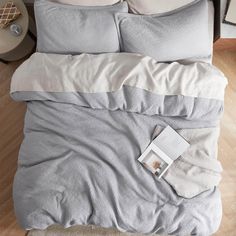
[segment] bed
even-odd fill
[[[14,180],[13,193],[15,212],[19,223],[25,230],[31,230],[30,235],[119,235],[123,232],[137,234],[202,235],[210,235],[216,232],[221,222],[222,208],[218,186],[221,179],[222,166],[217,159],[217,144],[220,131],[219,124],[224,105],[224,91],[228,81],[223,74],[211,64],[212,54],[214,8],[212,2],[204,0],[188,1],[174,7],[173,3],[156,6],[154,0],[144,7],[142,1],[93,1],[93,7],[89,1],[78,0],[65,3],[45,0],[36,0],[35,7],[38,40],[36,52],[17,69],[13,76],[11,84],[11,96],[14,100],[27,103],[24,131],[24,139],[19,152],[18,167]],[[190,147],[175,161],[161,179],[147,171],[137,160],[151,142],[168,124],[190,143]]]

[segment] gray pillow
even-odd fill
[[[118,52],[120,51],[119,40],[114,17],[115,13],[120,12],[128,12],[128,7],[126,2],[119,3],[111,6],[97,6],[93,7],[66,5],[48,1],[46,0],[37,0],[34,7],[36,20],[38,41],[37,44],[37,51],[41,52],[52,53],[70,54],[89,53],[99,53]]]
[[[133,53],[138,53],[152,57],[158,61],[164,62],[180,60],[196,57],[208,57],[211,53],[211,47],[208,29],[208,5],[207,0],[202,0],[178,11],[171,12],[164,15],[137,15],[121,13],[116,14],[116,21],[119,29],[120,41],[122,47],[122,51]]]

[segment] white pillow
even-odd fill
[[[184,6],[192,2],[197,1],[195,0],[125,0],[128,2],[131,13],[148,15],[151,14],[159,14],[169,12],[175,10]]]
[[[84,6],[104,6],[116,4],[117,3],[122,1],[118,0],[51,0],[54,2],[65,4],[75,5]]]

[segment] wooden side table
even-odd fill
[[[28,33],[29,22],[29,18],[27,10],[22,0],[12,0],[14,3],[18,8],[20,10],[21,14],[18,19],[11,23],[16,23],[22,27],[22,34],[19,36],[13,36],[10,31],[10,26],[11,24],[7,27],[3,29],[0,28],[0,60],[3,61],[13,61],[18,60],[29,54],[33,49],[35,45],[35,42]],[[0,6],[2,6],[9,0],[0,0]]]

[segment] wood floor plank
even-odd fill
[[[223,51],[236,51],[236,39],[222,39],[224,38],[217,40],[215,44],[214,43],[214,48],[215,52],[216,50],[218,51],[222,50]]]
[[[223,177],[220,186],[221,193],[222,197],[223,209],[223,216],[221,226],[219,230],[214,236],[220,236],[224,235],[231,236],[236,236],[236,170],[236,127],[236,51],[231,51],[219,49],[221,50],[214,51],[214,58],[213,62],[218,68],[222,70],[228,79],[229,80],[229,84],[226,90],[225,103],[225,112],[221,124],[221,135],[219,141],[219,159],[221,162],[224,169]]]
[[[13,102],[9,95],[10,79],[13,73],[18,66],[22,62],[16,62],[7,64],[0,63],[0,236],[25,236],[25,230],[21,229],[16,220],[13,209],[12,192],[12,186],[13,180],[17,165],[17,158],[20,145],[23,137],[22,132],[24,115],[25,109],[25,105],[20,103]]]

